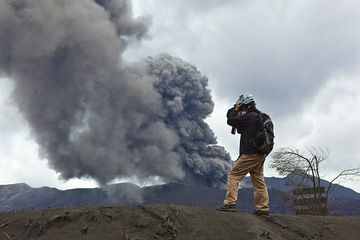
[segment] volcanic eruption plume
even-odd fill
[[[134,176],[143,181],[156,176],[172,182],[198,183],[220,188],[231,163],[229,155],[222,147],[216,145],[214,134],[204,120],[213,110],[213,103],[207,84],[207,79],[192,65],[178,58],[166,54],[152,58],[150,57],[134,64],[125,64],[121,56],[130,42],[141,40],[147,31],[146,19],[133,18],[130,3],[124,0],[1,0],[0,4],[0,72],[14,81],[15,86],[13,96],[18,107],[31,128],[33,136],[40,147],[40,155],[47,159],[51,168],[59,172],[63,179],[90,177],[103,184],[117,178],[125,178]]]

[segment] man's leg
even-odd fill
[[[258,154],[242,154],[237,160],[228,175],[227,182],[227,191],[224,202],[224,205],[232,205],[236,204],[237,201],[238,191],[239,184],[246,174],[250,172],[256,165],[257,167],[256,159],[258,158],[256,158]]]
[[[263,167],[264,162],[265,158],[263,154],[258,154],[256,161],[257,162],[257,166],[253,169],[250,172],[251,179],[254,190],[254,195],[256,210],[264,212],[268,212],[269,210],[269,199],[267,187],[264,180]]]

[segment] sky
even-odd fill
[[[219,1],[211,0],[177,0],[133,0],[133,9],[136,16],[145,16],[152,20],[146,39],[130,46],[123,55],[125,61],[132,62],[150,56],[166,53],[180,58],[195,65],[202,74],[208,77],[215,108],[210,117],[206,120],[217,137],[218,144],[224,146],[234,160],[238,157],[239,137],[230,134],[230,127],[226,125],[226,112],[241,94],[249,92],[254,95],[259,109],[269,114],[273,120],[275,128],[275,150],[284,147],[293,147],[303,150],[313,146],[328,149],[330,154],[328,161],[323,167],[322,174],[329,181],[340,171],[347,168],[360,167],[359,156],[360,113],[355,110],[360,103],[360,30],[357,26],[360,21],[360,2],[355,0],[335,1],[306,0],[302,1],[290,0],[252,1],[230,0]],[[48,186],[62,189],[97,186],[96,182],[90,179],[74,179],[67,181],[58,179],[59,175],[47,166],[47,160],[42,158],[29,126],[13,102],[12,93],[14,86],[10,79],[2,77],[0,81],[0,178],[0,184],[24,182],[34,187]],[[265,167],[265,176],[277,176],[276,172],[268,167],[272,158],[268,158]],[[360,192],[360,182],[342,182],[342,184]],[[137,181],[133,179],[123,179],[122,181]]]

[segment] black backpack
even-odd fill
[[[260,152],[265,154],[267,155],[272,151],[274,143],[274,136],[273,123],[270,117],[265,113],[259,112],[259,119],[257,128],[257,132],[253,140],[252,139],[253,147],[256,148]]]

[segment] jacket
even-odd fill
[[[240,143],[240,148],[239,152],[240,156],[243,154],[252,154],[261,153],[257,149],[253,147],[253,143],[252,142],[256,135],[258,130],[258,125],[260,120],[259,117],[260,111],[254,108],[245,112],[237,112],[234,108],[230,108],[227,113],[227,124],[237,129],[237,132],[241,134]]]

